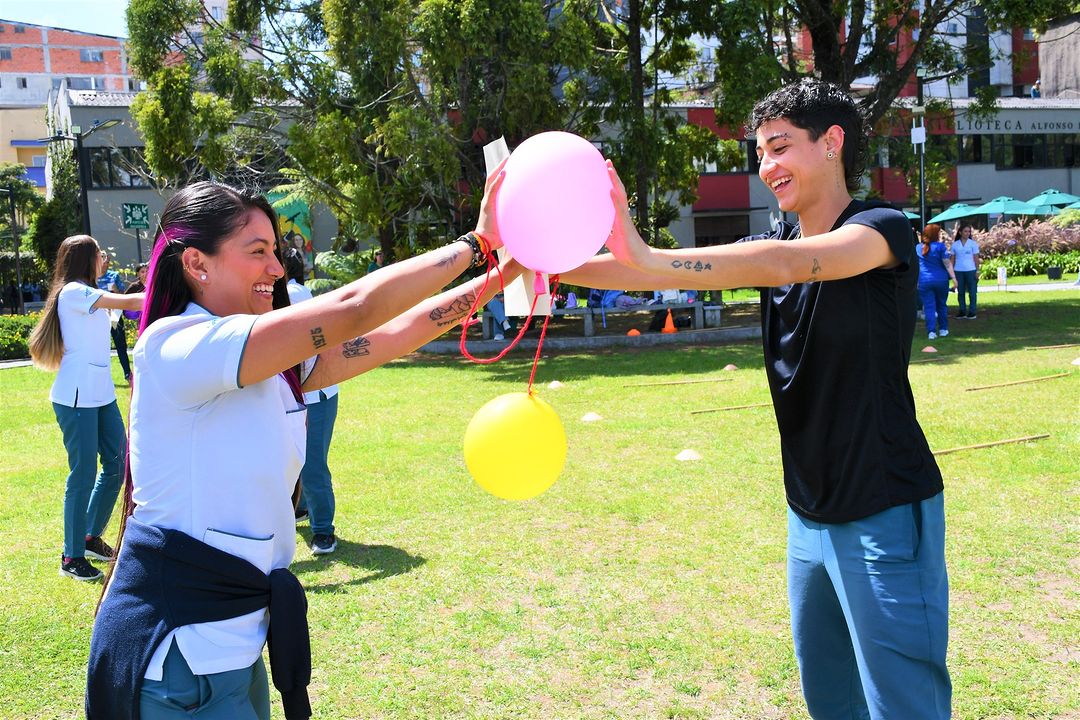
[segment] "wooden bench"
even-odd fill
[[[597,322],[604,323],[604,318],[610,314],[643,313],[653,314],[658,311],[692,309],[693,329],[701,329],[705,327],[720,327],[721,306],[708,305],[698,302],[692,303],[664,303],[644,304],[624,307],[598,308],[581,307],[571,308],[558,308],[551,310],[554,317],[567,316],[581,316],[583,320],[583,336],[588,337],[594,336]],[[482,337],[486,340],[493,338],[494,332],[492,314],[486,311],[482,313]]]

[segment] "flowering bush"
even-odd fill
[[[1047,267],[1062,267],[1065,272],[1075,272],[1080,259],[1080,225],[1060,227],[1045,221],[1028,222],[1008,221],[996,225],[988,231],[976,231],[972,236],[979,245],[983,261],[980,271],[981,278],[995,278],[998,267],[1005,267],[1010,275],[1035,275],[1044,273]]]

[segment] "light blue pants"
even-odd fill
[[[944,282],[920,282],[918,286],[918,293],[922,303],[928,332],[940,332],[948,329],[947,304],[949,285],[947,281]]]
[[[945,664],[948,633],[948,587],[944,556],[944,513],[942,493],[919,503],[897,506],[861,520],[838,524],[823,524],[804,519],[789,509],[788,576],[792,627],[803,692],[810,714],[816,720],[866,719],[881,720],[943,720],[950,717],[951,684]]]
[[[270,720],[269,688],[265,666],[261,657],[252,665],[246,668],[207,675],[194,675],[174,641],[164,661],[162,681],[143,680],[140,698],[140,717],[144,720]]]
[[[103,532],[112,513],[120,486],[120,474],[124,466],[126,447],[125,429],[116,401],[101,407],[88,408],[70,407],[53,402],[54,412],[62,433],[70,471],[67,478],[64,499],[64,557],[84,557],[86,536],[99,536]],[[101,460],[101,473],[97,473],[99,455]]]
[[[975,316],[977,313],[977,291],[978,279],[976,270],[969,271],[954,271],[957,279],[959,315],[963,316]]]
[[[335,500],[330,469],[327,460],[338,409],[338,394],[326,399],[320,391],[321,401],[307,405],[307,447],[305,464],[301,472],[302,488],[302,499],[298,507],[308,509],[312,534],[334,534]]]

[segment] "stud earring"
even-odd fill
[[[202,281],[206,281],[207,279],[207,275],[205,274],[201,274],[200,276],[200,280]]]
[[[835,158],[835,153],[832,151],[828,151],[827,154],[827,159],[831,160]]]

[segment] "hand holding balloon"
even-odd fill
[[[509,158],[503,160],[487,178],[485,184],[485,192],[480,206],[479,215],[475,232],[485,240],[492,251],[503,246],[503,242],[500,236],[496,217],[497,197],[506,175],[504,168]]]
[[[609,159],[607,167],[612,186],[610,198],[615,210],[614,223],[605,244],[617,260],[622,264],[639,268],[650,251],[637,230],[630,212],[625,187]]]

